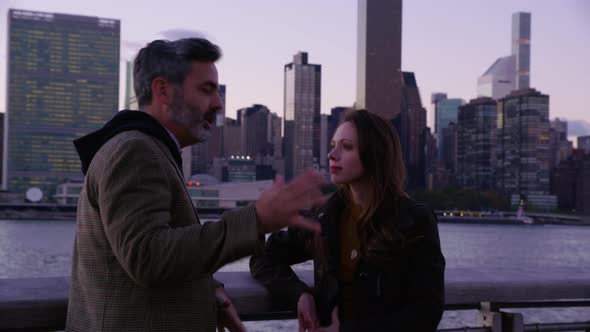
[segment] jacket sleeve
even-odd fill
[[[282,231],[276,232],[270,235],[266,242],[263,236],[260,236],[258,245],[254,253],[250,259],[250,271],[253,277],[264,286],[265,286],[273,297],[285,302],[293,308],[296,308],[298,300],[303,292],[313,292],[292,270],[291,265],[307,261],[313,257],[306,247],[305,231],[290,228],[286,231]]]
[[[170,211],[173,197],[170,188],[169,180],[162,169],[167,165],[158,158],[164,158],[160,149],[149,140],[135,138],[127,141],[114,148],[102,151],[110,156],[95,156],[97,163],[92,165],[88,175],[89,187],[94,193],[105,235],[117,261],[135,283],[144,287],[158,286],[200,278],[209,275],[225,264],[249,254],[254,250],[257,241],[256,214],[253,206],[227,212],[223,214],[220,221],[177,228],[170,227],[171,215]]]
[[[359,326],[353,326],[341,325],[341,331],[353,331],[359,328],[368,331],[400,331],[435,332],[444,312],[444,281],[445,259],[441,251],[436,215],[429,209],[420,209],[420,212],[412,217],[422,219],[417,222],[419,226],[419,233],[424,236],[408,244],[409,264],[408,278],[405,279],[406,286],[409,301],[405,303],[401,309],[390,313],[386,313],[374,319],[358,322]]]

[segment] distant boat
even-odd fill
[[[516,219],[521,221],[524,224],[534,224],[534,219],[525,215],[525,212],[524,203],[521,199],[521,202],[517,211],[516,215]]]

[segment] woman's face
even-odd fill
[[[332,150],[328,153],[331,181],[335,184],[350,184],[356,182],[362,177],[364,170],[360,158],[358,137],[356,127],[350,122],[343,122],[337,129],[331,143]]]

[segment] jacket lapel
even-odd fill
[[[188,190],[184,184],[185,182],[183,174],[179,167],[179,166],[175,159],[172,155],[169,149],[158,140],[152,137],[152,139],[156,142],[158,147],[163,153],[174,168],[177,175],[178,179],[182,182],[185,193],[195,213],[196,218],[198,223],[200,224],[200,220],[196,209],[193,203],[192,199]]]

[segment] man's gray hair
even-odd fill
[[[153,80],[158,77],[163,78],[172,83],[179,86],[182,84],[190,68],[191,62],[195,61],[208,62],[216,62],[221,56],[221,50],[218,46],[203,38],[186,38],[174,41],[160,40],[156,40],[150,43],[139,51],[134,61],[133,77],[135,94],[140,108],[151,103],[152,97],[151,85]]]

